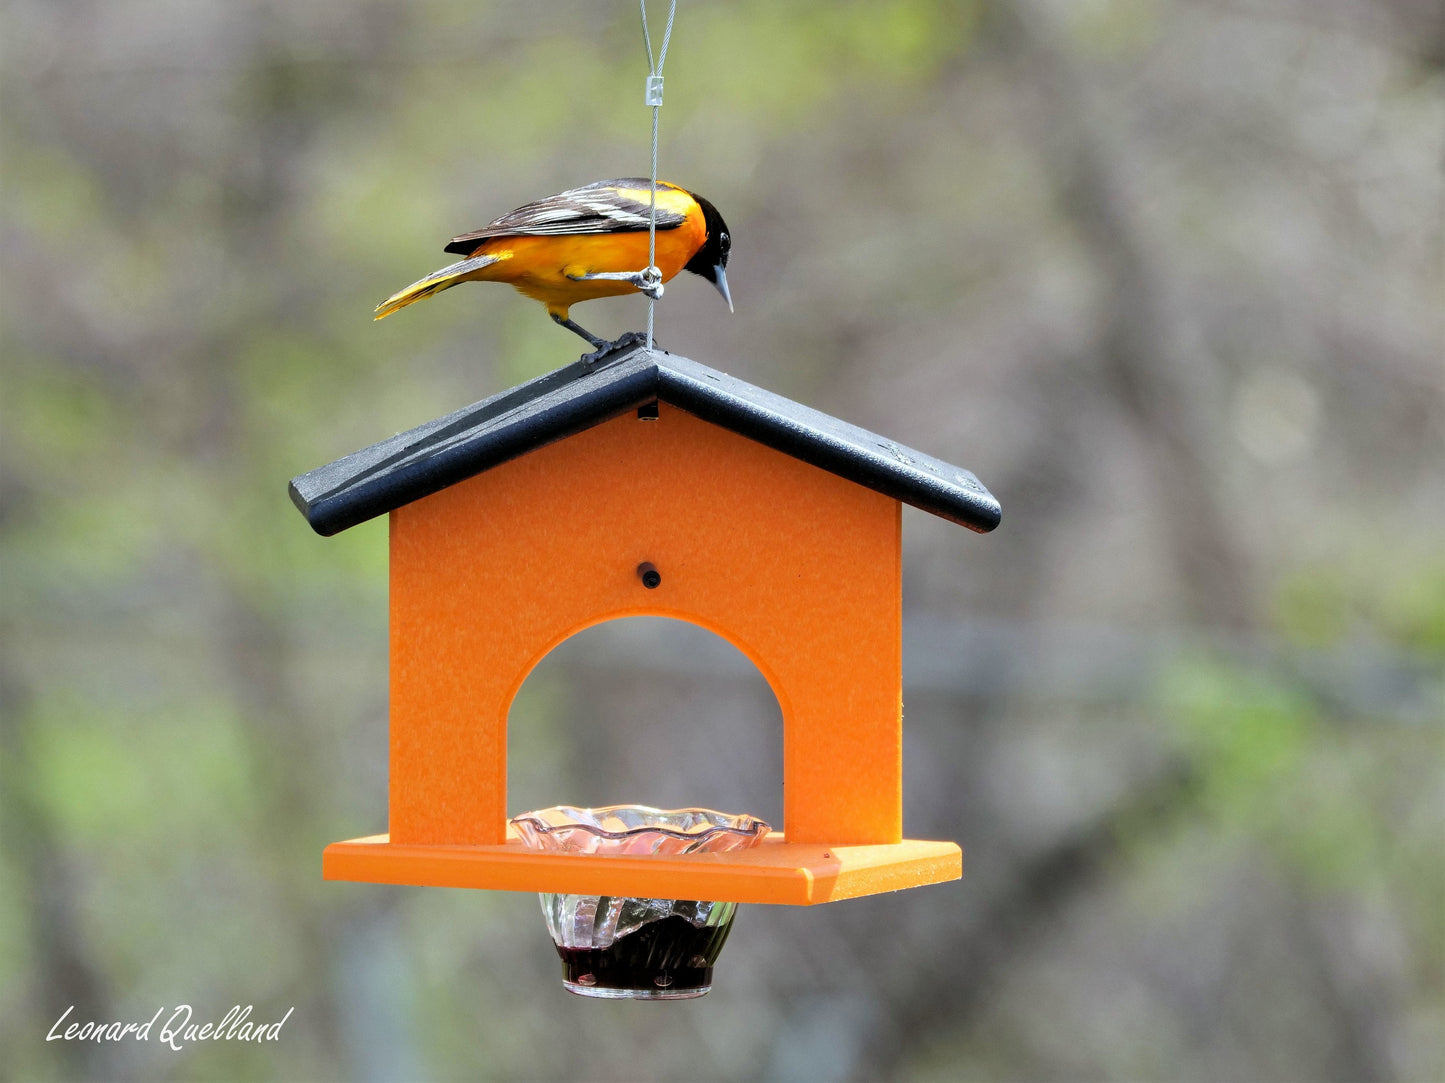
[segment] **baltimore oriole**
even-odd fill
[[[467,257],[416,282],[377,305],[375,320],[464,281],[494,281],[510,284],[521,293],[545,304],[552,319],[601,349],[611,345],[569,319],[569,306],[590,299],[640,292],[656,298],[662,295],[662,285],[684,268],[712,282],[732,308],[725,272],[730,250],[730,234],[720,214],[709,201],[674,184],[658,181],[656,200],[656,259],[660,279],[647,277],[650,200],[650,181],[642,177],[595,182],[518,208],[482,228],[453,238],[444,250]]]

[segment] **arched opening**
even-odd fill
[[[533,668],[513,700],[508,715],[508,809],[512,813],[559,804],[591,806],[634,802],[662,807],[700,806],[759,816],[776,828],[783,827],[783,727],[780,703],[760,671],[741,651],[717,634],[683,620],[632,615],[585,628],[556,646]]]

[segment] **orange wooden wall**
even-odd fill
[[[396,844],[499,844],[505,839],[506,807],[506,728],[511,701],[532,668],[557,644],[587,626],[625,615],[657,615],[692,621],[728,639],[756,664],[778,697],[784,722],[784,820],[788,841],[845,845],[901,841],[901,509],[898,502],[662,404],[657,421],[643,421],[628,413],[408,505],[391,514],[391,713],[390,838]],[[647,560],[663,575],[660,588],[646,590],[634,571]]]

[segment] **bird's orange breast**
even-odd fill
[[[500,237],[484,241],[473,253],[500,256],[500,261],[467,276],[476,280],[505,282],[564,316],[569,305],[592,299],[638,292],[630,282],[615,280],[576,280],[586,274],[642,271],[648,264],[649,235],[644,231],[614,233]],[[690,216],[680,226],[656,232],[656,262],[664,282],[671,280],[702,246],[706,234],[699,216]]]

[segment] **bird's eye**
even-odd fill
[[[730,252],[730,235],[726,232],[719,234],[718,242],[720,250],[724,253]]]

